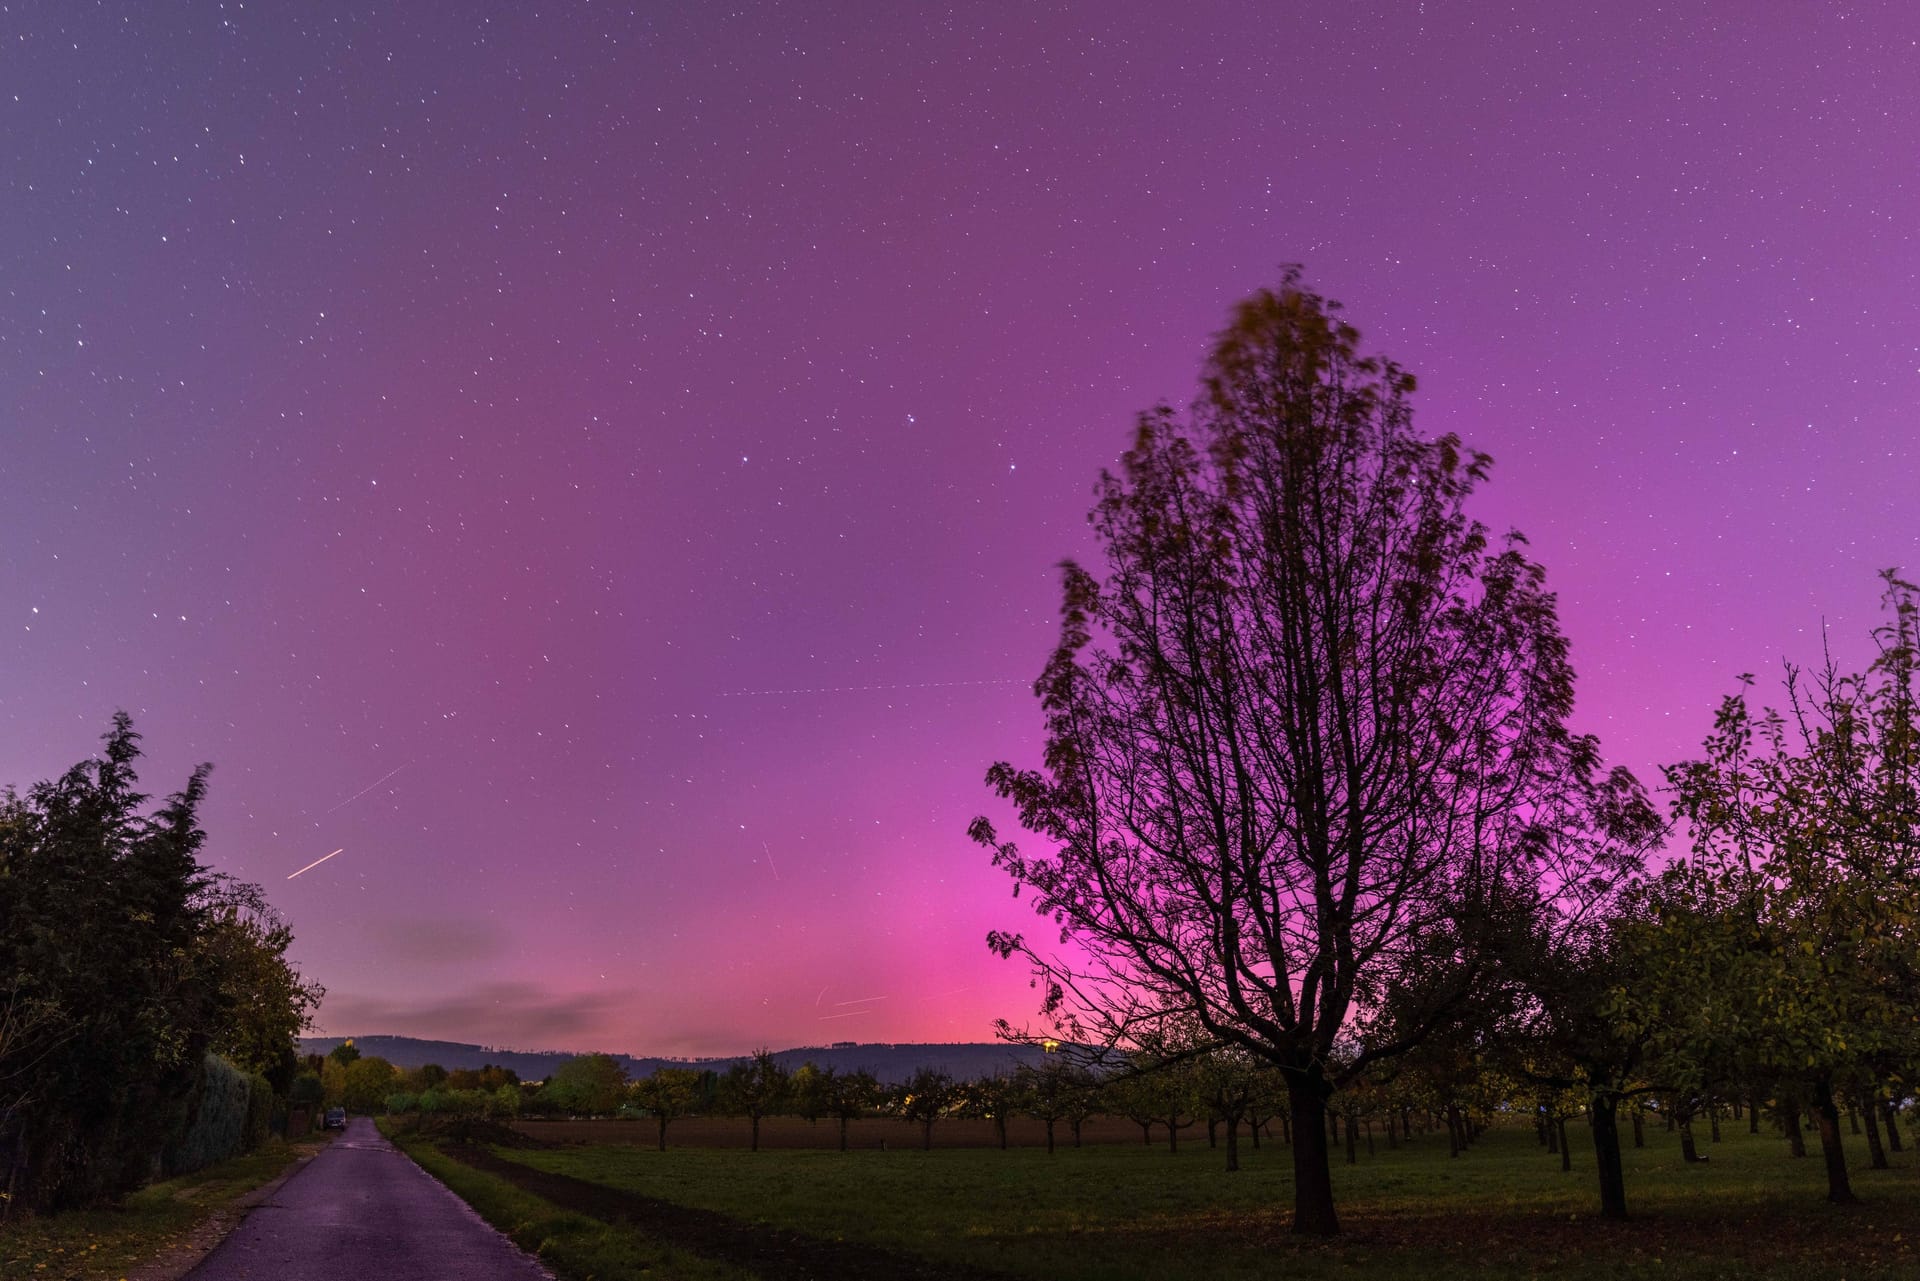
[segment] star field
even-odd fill
[[[1644,776],[1691,750],[1736,673],[1864,646],[1881,566],[1919,568],[1910,492],[1920,472],[1919,15],[1904,5],[1505,6],[636,4],[0,5],[0,781],[41,779],[89,752],[117,706],[146,734],[156,791],[215,761],[207,859],[266,887],[295,927],[297,959],[329,988],[323,1028],[581,1049],[713,1053],[832,1040],[973,1040],[1034,1004],[1022,972],[987,955],[984,933],[1031,919],[964,833],[993,758],[1032,759],[1040,717],[1027,687],[1053,641],[1057,561],[1085,551],[1090,488],[1143,408],[1190,397],[1206,341],[1233,302],[1298,260],[1379,350],[1417,373],[1422,429],[1457,432],[1498,460],[1478,514],[1525,530],[1559,591],[1582,682],[1580,721]]]

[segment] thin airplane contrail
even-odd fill
[[[843,1006],[868,1004],[889,999],[884,995],[871,998],[862,998],[846,1001],[836,1002],[836,1006]]]
[[[777,867],[772,859],[771,854],[766,842],[763,841],[763,850],[770,869],[776,882],[780,878]]]
[[[290,880],[336,856],[343,851],[344,846],[288,875],[286,879]]]
[[[403,763],[365,787],[339,802],[324,813],[329,814],[376,788],[413,762],[409,761]]]

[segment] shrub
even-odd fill
[[[250,1087],[248,1077],[219,1056],[209,1054],[204,1057],[200,1081],[189,1109],[189,1118],[183,1131],[165,1153],[164,1168],[169,1175],[191,1172],[238,1154],[245,1144],[250,1116]]]
[[[245,1150],[256,1150],[270,1137],[276,1100],[271,1084],[263,1074],[255,1073],[248,1077],[249,1094],[244,1138]]]

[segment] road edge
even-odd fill
[[[121,1281],[179,1281],[194,1269],[236,1229],[252,1211],[264,1204],[288,1182],[330,1146],[330,1140],[311,1151],[297,1154],[279,1174],[262,1184],[238,1195],[214,1210],[190,1231],[182,1243],[127,1271]]]

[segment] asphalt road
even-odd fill
[[[477,1216],[467,1205],[384,1140],[368,1118],[353,1118],[347,1130],[260,1206],[186,1277],[186,1281],[341,1281],[551,1281],[550,1273]]]

